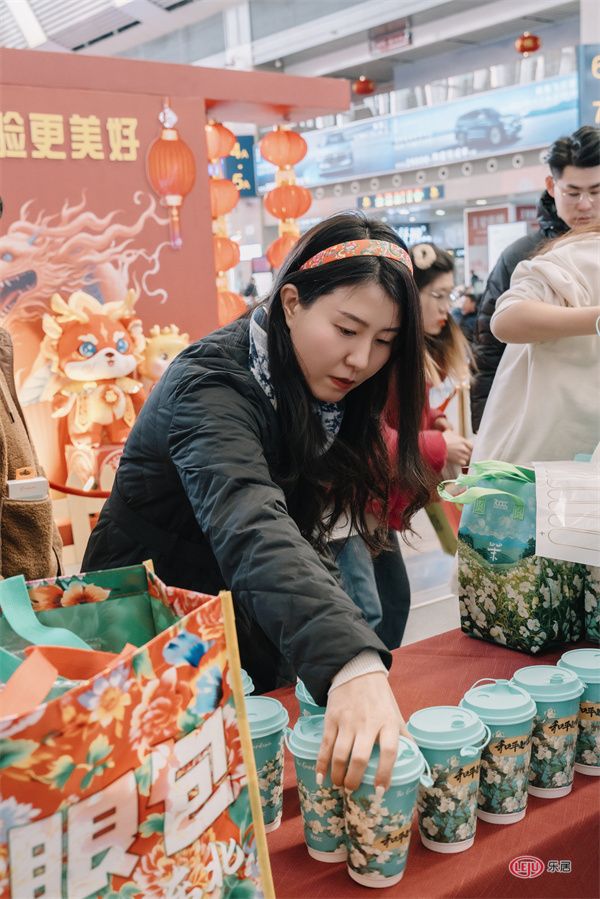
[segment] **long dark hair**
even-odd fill
[[[418,438],[425,397],[423,329],[419,295],[408,267],[395,260],[370,256],[354,256],[300,272],[301,265],[317,253],[341,242],[371,238],[392,242],[406,248],[392,229],[359,213],[342,213],[332,216],[305,234],[283,264],[269,297],[268,338],[269,363],[284,440],[275,476],[285,493],[289,511],[306,539],[322,549],[333,524],[344,513],[348,514],[352,525],[374,552],[384,547],[389,493],[394,486],[407,495],[408,504],[403,515],[405,528],[409,529],[411,516],[429,500],[432,478],[420,455]],[[289,283],[297,288],[301,305],[308,307],[338,287],[376,282],[400,307],[400,326],[389,361],[378,372],[349,393],[345,401],[343,423],[337,437],[327,452],[323,453],[324,430],[319,417],[314,414],[314,401],[295,355],[280,296],[282,286]],[[382,416],[389,393],[397,398],[398,448],[396,464],[391,464],[382,435]],[[368,527],[365,514],[370,500],[375,500],[379,511],[379,526],[374,534]]]
[[[426,361],[425,359],[426,371],[429,381],[435,382],[437,376],[441,381],[449,374],[457,381],[461,381],[468,376],[468,365],[471,360],[472,355],[467,342],[459,326],[450,314],[444,326],[438,335],[425,334]],[[419,293],[436,280],[440,275],[454,272],[454,259],[449,253],[433,243],[414,245],[410,250],[414,268],[414,277]]]

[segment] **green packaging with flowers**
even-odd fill
[[[536,654],[552,646],[581,639],[584,633],[584,593],[590,591],[589,605],[598,598],[598,590],[592,598],[588,571],[585,565],[545,558],[535,554],[536,530],[535,474],[533,470],[500,462],[473,463],[469,474],[440,485],[439,493],[445,499],[463,506],[458,538],[459,597],[462,630],[467,634],[527,653]]]

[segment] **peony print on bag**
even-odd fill
[[[254,762],[245,713],[231,597],[226,592],[217,597],[167,587],[141,565],[136,567],[30,584],[27,591],[39,622],[47,627],[67,627],[101,651],[122,653],[102,670],[51,701],[0,720],[0,899],[45,896],[55,899],[148,899],[224,899],[235,896],[251,899],[273,896]],[[0,614],[0,640],[5,648],[19,656],[27,644]]]

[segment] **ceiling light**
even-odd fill
[[[475,202],[475,204],[480,206],[487,205],[487,200],[485,199],[477,199]]]
[[[441,209],[437,209],[436,208],[435,213],[437,216],[443,216],[446,214],[445,210]]]
[[[34,48],[43,45],[47,40],[46,35],[38,19],[28,3],[24,3],[19,0],[6,0],[6,4],[27,42],[29,48]]]
[[[416,217],[414,215],[410,215],[409,218],[409,222],[414,222],[416,221]]]

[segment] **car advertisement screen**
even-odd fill
[[[397,115],[366,119],[345,126],[302,133],[308,144],[307,156],[295,169],[299,182],[307,186],[313,186],[390,172],[451,163],[548,145],[559,136],[573,132],[578,126],[578,96],[577,75],[573,73],[523,85],[517,85],[473,95],[437,106],[412,109]],[[258,189],[261,193],[273,187],[275,168],[257,153],[256,168]]]

